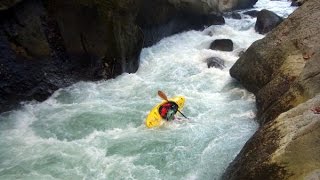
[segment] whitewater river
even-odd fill
[[[255,121],[255,100],[253,95],[245,90],[229,76],[229,69],[238,57],[238,53],[249,47],[252,42],[264,37],[254,32],[255,19],[244,15],[242,20],[226,19],[226,25],[209,27],[203,31],[190,31],[175,35],[164,39],[152,47],[143,49],[141,56],[141,63],[138,72],[133,74],[124,74],[112,80],[96,82],[80,82],[70,87],[58,90],[47,100],[41,103],[32,102],[25,104],[23,108],[0,115],[0,179],[117,179],[167,180],[188,179],[206,180],[218,179],[229,164],[258,127]],[[162,100],[156,95],[158,90],[162,90],[170,97],[181,95],[186,97],[186,103],[183,112],[190,120],[185,119],[154,129],[147,129],[144,124],[144,119],[153,106]],[[278,1],[260,0],[255,7],[259,10],[266,7],[282,16],[287,16],[294,10],[287,1]],[[228,38],[234,40],[234,52],[221,52],[208,49],[211,41],[221,38]],[[224,59],[226,68],[222,70],[213,68],[208,69],[205,59],[209,57],[218,57]],[[209,37],[208,33],[215,34]]]

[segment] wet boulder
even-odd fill
[[[258,33],[262,34],[266,34],[282,22],[283,20],[282,18],[273,12],[268,10],[264,10],[266,9],[262,10],[257,14],[257,20],[255,25],[255,29]]]
[[[214,50],[227,51],[233,51],[233,44],[232,40],[228,39],[217,39],[213,41],[210,45],[210,49]]]
[[[300,6],[307,0],[292,0],[291,6]]]
[[[206,60],[206,61],[208,68],[215,67],[213,68],[224,69],[225,67],[225,63],[223,59],[216,57],[211,57],[207,59]]]
[[[257,14],[260,12],[256,10],[249,10],[251,11],[247,11],[242,14],[248,15],[252,17],[257,17]]]
[[[218,14],[210,13],[212,14],[210,14],[205,17],[206,19],[205,23],[207,24],[204,24],[208,26],[215,25],[221,25],[225,24],[225,20],[223,16]]]

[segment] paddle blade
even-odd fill
[[[168,101],[168,99],[165,93],[159,90],[158,93],[159,96],[163,99],[167,101]]]

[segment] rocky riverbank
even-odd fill
[[[249,90],[255,94],[258,112],[257,117],[261,127],[247,143],[234,161],[228,168],[222,179],[318,179],[320,176],[320,161],[319,157],[320,151],[320,65],[320,25],[320,2],[316,0],[310,0],[306,2],[264,38],[252,44],[230,70],[231,76],[237,79]]]

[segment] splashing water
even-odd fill
[[[138,72],[133,74],[123,74],[115,79],[97,82],[80,82],[70,87],[58,90],[47,101],[40,103],[33,102],[25,104],[22,109],[6,113],[0,114],[0,179],[158,179],[218,179],[226,168],[257,128],[255,117],[255,100],[253,95],[245,90],[229,76],[229,69],[238,57],[238,53],[249,47],[251,43],[264,36],[255,33],[253,28],[255,19],[245,18],[241,20],[228,20],[226,25],[209,27],[203,31],[189,31],[166,38],[150,48],[143,49],[141,56],[141,63]],[[183,112],[191,120],[183,119],[167,124],[161,128],[147,129],[144,124],[144,120],[151,108],[162,100],[156,94],[158,90],[163,90],[170,97],[178,95],[186,96],[186,103]],[[222,52],[208,49],[211,41],[220,38],[228,38],[234,40],[234,52]],[[226,68],[222,70],[213,68],[208,69],[205,59],[209,57],[218,57],[225,60]],[[287,8],[286,13],[292,12],[293,8]],[[263,5],[266,0],[262,0],[257,6]],[[207,36],[210,31],[215,36]]]

